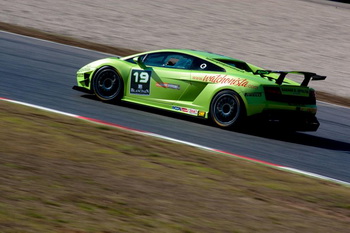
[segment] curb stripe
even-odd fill
[[[336,183],[341,184],[345,186],[350,186],[350,183],[340,180],[336,179],[321,175],[314,173],[308,172],[293,168],[285,167],[280,167],[279,169],[286,171],[303,175],[307,176],[324,180],[330,181]]]
[[[42,110],[59,114],[64,115],[71,117],[78,118],[78,115],[73,114],[64,112],[62,111],[52,109],[36,105],[23,102],[19,101],[11,100],[12,99],[2,98],[0,96],[0,100],[4,100],[5,101],[22,105],[38,109]]]
[[[111,123],[96,119],[80,116],[76,116],[76,118],[84,120],[95,123],[109,126],[124,130],[131,131],[139,133],[147,133],[146,131],[138,130],[122,126],[117,124]]]
[[[224,151],[215,149],[212,149],[213,151],[224,154],[229,155],[229,156],[238,158],[250,161],[261,164],[274,167],[280,168],[284,167],[283,166],[272,163],[257,159],[251,158],[249,157],[236,154]]]
[[[288,172],[306,176],[323,180],[325,180],[340,184],[346,186],[350,186],[350,183],[344,181],[313,173],[293,168],[283,166],[265,161],[244,156],[208,147],[189,142],[184,141],[153,133],[145,131],[134,129],[105,121],[91,118],[77,115],[44,107],[36,105],[23,102],[0,97],[0,100],[13,103],[30,107],[42,110],[75,118],[90,122],[92,123],[104,125],[124,130],[144,135],[159,138],[170,141],[188,145],[201,149],[206,150],[235,158],[241,159],[263,165],[271,167]]]

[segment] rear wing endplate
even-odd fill
[[[278,73],[280,74],[278,78],[276,80],[276,84],[281,85],[283,82],[287,74],[291,73],[296,74],[300,74],[304,75],[304,79],[302,83],[301,82],[301,86],[306,86],[309,84],[310,80],[325,80],[326,78],[326,76],[317,75],[316,73],[299,71],[283,71],[265,70],[258,70],[254,72],[255,75],[259,75],[263,77],[263,75],[266,75],[272,73]]]

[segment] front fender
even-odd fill
[[[101,68],[105,66],[113,67],[119,74],[122,78],[124,83],[130,69],[130,65],[126,62],[116,57],[109,57],[111,58],[106,58],[94,61],[84,66],[77,71],[77,82],[79,87],[82,87],[91,90],[91,83],[94,73]]]

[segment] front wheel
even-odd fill
[[[218,93],[213,99],[211,103],[210,110],[210,115],[212,120],[219,126],[225,128],[238,128],[243,121],[245,117],[244,104],[239,96],[236,92],[229,90],[225,90]]]
[[[121,99],[123,91],[123,82],[116,70],[111,67],[103,67],[97,71],[94,76],[92,82],[92,88],[96,96],[100,99],[107,102],[116,101]]]

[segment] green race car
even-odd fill
[[[204,118],[211,118],[219,127],[230,128],[236,128],[243,125],[246,119],[254,116],[269,122],[280,123],[288,126],[294,130],[303,131],[316,131],[320,124],[315,116],[317,111],[315,93],[313,89],[308,87],[309,80],[323,80],[327,77],[308,72],[292,71],[280,71],[266,70],[240,60],[225,56],[207,52],[193,50],[169,49],[141,53],[125,57],[114,57],[98,60],[84,66],[77,73],[77,85],[72,88],[94,94],[103,101],[114,102],[122,100]],[[300,84],[285,77],[289,74],[296,74],[303,75],[303,80]]]

